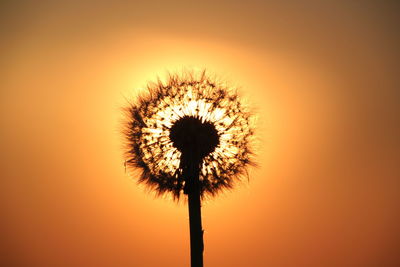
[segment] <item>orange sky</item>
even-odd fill
[[[259,144],[257,160],[260,168],[250,170],[250,181],[203,204],[203,226],[205,230],[205,267],[321,266],[400,266],[400,215],[398,209],[400,203],[399,156],[399,39],[397,26],[399,6],[395,1],[342,1],[324,1],[320,3],[283,1],[207,2],[170,1],[139,3],[134,1],[90,2],[8,1],[0,5],[0,110],[1,180],[0,266],[112,267],[117,266],[189,266],[189,232],[187,206],[156,197],[124,172],[121,128],[122,116],[121,107],[152,79],[183,68],[207,69],[241,88],[242,95],[253,105],[259,116],[258,133]]]

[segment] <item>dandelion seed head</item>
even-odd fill
[[[196,153],[200,166],[200,192],[203,198],[206,195],[212,196],[223,189],[231,188],[235,181],[246,175],[246,168],[253,163],[252,158],[253,154],[251,148],[254,130],[254,117],[242,103],[238,95],[235,91],[212,79],[204,71],[199,74],[188,73],[181,75],[170,75],[167,82],[150,83],[147,88],[148,92],[127,108],[127,121],[124,133],[127,146],[125,155],[128,168],[141,171],[139,182],[146,184],[159,194],[172,193],[174,199],[179,199],[183,192],[185,181],[182,175],[182,168],[181,159],[182,153]]]

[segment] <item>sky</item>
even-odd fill
[[[0,262],[2,266],[29,267],[183,266],[189,266],[189,231],[187,206],[165,197],[159,198],[137,183],[134,176],[124,170],[122,125],[124,120],[122,109],[144,89],[147,83],[185,69],[199,70],[206,69],[236,88],[258,116],[256,134],[258,167],[249,170],[249,180],[244,180],[233,189],[203,202],[202,207],[205,249],[204,266],[226,267],[377,266],[400,266],[400,231],[399,112],[400,87],[399,68],[399,3],[395,1],[84,1],[2,1],[0,5],[0,157],[0,236]]]

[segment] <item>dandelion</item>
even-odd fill
[[[203,238],[203,231],[201,225],[201,199],[207,196],[214,196],[222,190],[232,188],[236,181],[247,174],[246,170],[249,165],[253,164],[251,147],[254,129],[253,124],[254,117],[242,103],[237,93],[226,86],[222,82],[213,80],[204,71],[199,74],[188,73],[181,75],[170,75],[167,82],[149,83],[147,94],[143,95],[126,109],[128,118],[124,134],[127,142],[126,159],[126,165],[131,169],[140,171],[139,182],[144,183],[160,195],[170,193],[176,201],[184,195],[188,196],[191,244],[191,258],[192,266],[202,266]]]

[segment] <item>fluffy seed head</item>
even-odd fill
[[[182,176],[183,167],[181,160],[182,154],[190,155],[200,166],[200,189],[201,195],[214,195],[222,189],[231,188],[236,180],[245,175],[248,165],[253,164],[251,148],[254,130],[254,117],[242,103],[235,91],[212,79],[204,72],[197,74],[170,75],[167,82],[150,83],[147,88],[148,92],[126,108],[127,119],[124,131],[126,143],[126,164],[132,170],[140,170],[138,181],[146,184],[160,194],[171,192],[174,199],[179,199],[183,192],[186,180]]]

